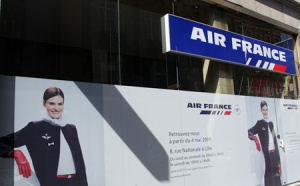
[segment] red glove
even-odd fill
[[[253,136],[253,140],[255,141],[256,147],[258,151],[261,151],[261,147],[258,139],[256,136]]]
[[[19,172],[24,178],[27,178],[31,176],[31,170],[30,165],[26,158],[21,150],[14,150],[13,153],[14,158],[18,166]]]
[[[279,162],[278,167],[278,171],[281,177],[282,173],[281,164]]]

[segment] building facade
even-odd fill
[[[169,89],[175,89],[202,92],[284,98],[298,98],[298,76],[289,76],[285,74],[273,73],[195,57],[167,53],[163,54],[162,49],[160,18],[167,13],[182,17],[253,38],[272,44],[282,43],[284,47],[293,50],[295,55],[295,65],[298,70],[299,58],[299,2],[290,0],[278,1],[230,1],[215,0],[203,1],[191,0],[139,1],[89,0],[39,2],[23,1],[22,2],[1,0],[1,37],[0,74],[7,75],[56,79],[123,85]]]
[[[299,181],[300,133],[298,122],[300,118],[300,71],[300,0],[90,0],[0,0],[0,141],[0,185],[31,185],[67,183],[72,177],[78,185],[106,186],[127,185],[183,186],[200,185],[216,186],[220,185],[273,186],[284,185]],[[246,38],[287,50],[293,54],[294,60],[287,62],[295,69],[295,73],[285,73],[259,68],[261,61],[257,61],[258,66],[251,67],[213,58],[164,51],[163,18],[166,14],[178,17]],[[14,150],[23,151],[26,173],[17,170],[18,166],[11,155]],[[46,99],[41,95],[50,89],[59,92],[65,91],[66,99],[60,94]],[[65,116],[64,107],[68,112],[71,122],[62,124],[59,120]],[[57,103],[59,108],[52,112],[50,106]],[[37,118],[40,110],[44,118]],[[210,53],[218,53],[222,50],[215,50]],[[55,147],[55,154],[50,150]],[[47,101],[52,98],[57,101]]]

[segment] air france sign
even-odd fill
[[[162,29],[163,51],[164,53],[169,52],[184,54],[197,57],[201,57],[225,62],[273,71],[287,74],[296,75],[295,67],[295,63],[293,51],[274,45],[273,45],[241,35],[237,34],[196,22],[192,21],[172,15],[166,14],[162,19]]]

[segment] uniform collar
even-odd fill
[[[270,122],[268,118],[264,118],[261,120],[263,120],[268,123]]]

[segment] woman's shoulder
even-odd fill
[[[48,125],[52,125],[50,123],[44,120],[35,120],[37,121],[33,121],[29,122],[27,126],[32,127],[38,127],[39,126],[40,127]]]
[[[257,121],[257,124],[269,124],[273,125],[273,122],[271,121],[267,121],[263,119],[261,119]]]
[[[76,129],[76,126],[73,124],[66,124],[65,127],[68,128]]]
[[[47,126],[50,125],[46,122],[42,120],[39,120],[35,121],[31,121],[18,132],[23,132],[28,131],[26,132],[33,131],[38,131],[49,127]]]
[[[266,121],[264,119],[260,119],[256,122],[259,123],[264,123]]]
[[[43,120],[35,120],[30,122],[29,123],[29,124],[34,125],[39,124],[47,122]]]
[[[73,124],[66,124],[63,128],[62,126],[62,130],[63,130],[73,133],[77,134],[77,130],[75,125]]]

